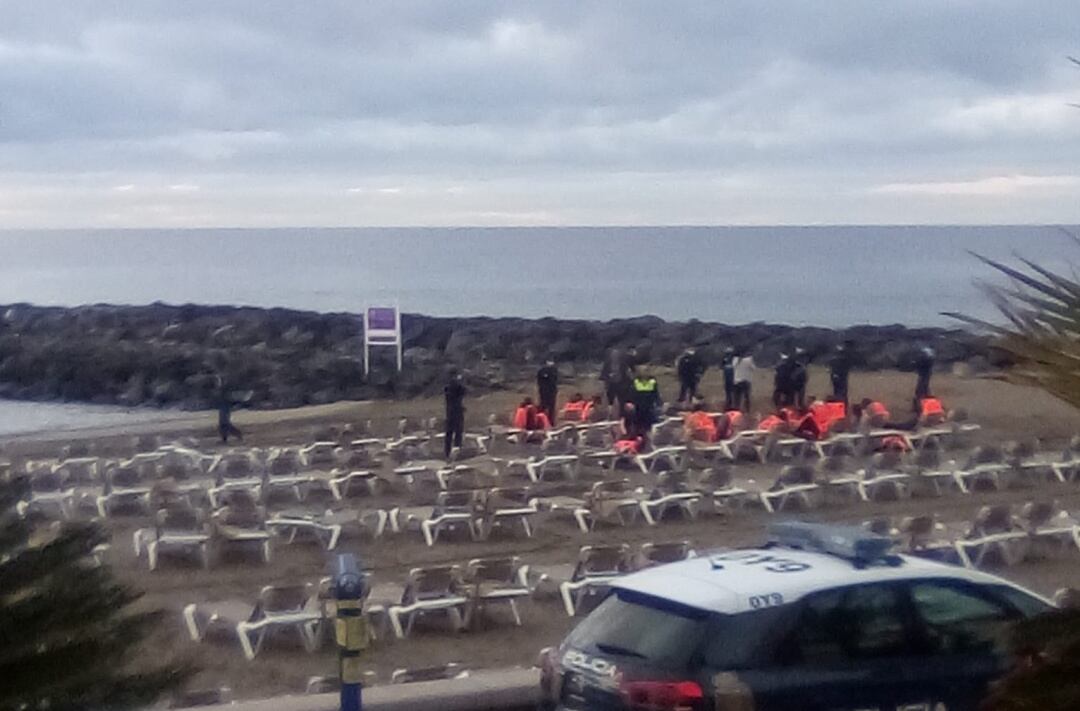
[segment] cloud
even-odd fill
[[[1046,0],[1036,12],[1020,0],[943,3],[927,0],[888,4],[843,0],[827,3],[689,0],[673,5],[643,0],[437,3],[414,0],[327,0],[302,6],[283,0],[92,3],[39,0],[8,9],[0,29],[0,201],[7,225],[180,224],[365,224],[568,223],[884,222],[1080,221],[1080,201],[1047,201],[1076,186],[1052,182],[1072,175],[1080,149],[1080,71],[1064,57],[1079,52],[1080,14],[1069,0]],[[987,211],[985,195],[1010,197]],[[138,186],[122,193],[101,186]]]

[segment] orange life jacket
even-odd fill
[[[881,441],[880,449],[885,450],[893,450],[903,452],[910,451],[911,447],[904,438],[898,435],[891,435],[883,438]]]
[[[614,450],[620,454],[628,454],[635,455],[640,452],[642,442],[640,437],[631,437],[618,440],[614,443]]]
[[[741,411],[737,410],[729,410],[720,415],[718,426],[718,439],[727,439],[733,436],[745,426],[745,417]]]
[[[564,406],[561,412],[561,418],[574,421],[586,421],[588,410],[591,410],[591,403],[585,400],[567,402]]]
[[[886,407],[879,401],[873,401],[867,406],[866,411],[869,416],[875,418],[881,418],[887,420],[890,418],[890,414]]]
[[[759,423],[758,428],[762,430],[772,431],[786,424],[786,420],[773,414],[765,418]]]
[[[520,429],[532,431],[535,430],[544,430],[549,428],[550,424],[546,415],[533,405],[526,406],[522,405],[517,408],[513,420],[513,427]]]
[[[938,417],[944,417],[946,413],[940,400],[933,397],[927,397],[920,400],[920,413],[923,418]]]
[[[826,410],[829,414],[830,420],[832,422],[845,420],[847,417],[846,405],[842,402],[827,402],[824,403]]]
[[[822,433],[827,433],[836,422],[844,420],[846,416],[846,411],[842,402],[817,402],[810,406],[810,412]]]
[[[717,425],[712,416],[705,412],[701,411],[697,411],[688,413],[685,418],[685,427],[690,437],[694,440],[708,442],[715,442],[717,439]]]
[[[817,440],[822,438],[826,430],[822,429],[819,423],[813,414],[808,414],[802,418],[800,422],[794,427],[793,434],[796,436],[811,440]]]
[[[580,421],[585,422],[589,421],[593,414],[594,408],[594,403],[591,401],[585,401],[585,406],[582,410]]]

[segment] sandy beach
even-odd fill
[[[153,573],[130,550],[131,531],[147,523],[146,516],[116,516],[105,522],[114,538],[106,558],[124,580],[146,591],[145,603],[168,610],[167,622],[146,652],[194,657],[203,668],[195,687],[230,686],[239,698],[302,691],[309,676],[333,674],[334,654],[330,647],[311,655],[286,642],[271,644],[252,662],[245,661],[234,641],[190,643],[179,614],[186,603],[253,598],[261,586],[276,583],[314,582],[327,573],[330,556],[313,544],[276,545],[272,565],[230,559],[206,571],[180,560],[169,560]],[[694,522],[672,521],[649,527],[604,528],[585,536],[566,519],[541,519],[536,537],[496,536],[485,542],[449,540],[427,548],[418,533],[408,532],[375,540],[343,539],[338,551],[356,553],[378,582],[402,581],[410,568],[419,565],[462,562],[481,556],[513,553],[534,566],[573,562],[578,548],[587,543],[621,541],[635,545],[645,541],[690,540],[697,549],[759,543],[773,517],[757,508],[718,517],[706,516]],[[553,599],[523,605],[524,626],[517,628],[498,612],[471,632],[454,634],[437,620],[403,641],[379,640],[368,654],[368,665],[384,682],[393,669],[456,661],[476,668],[533,664],[538,649],[556,642],[575,624]],[[949,407],[964,407],[983,428],[978,437],[987,442],[1038,437],[1045,448],[1057,448],[1080,429],[1080,414],[1044,393],[990,378],[962,378],[944,374],[935,376],[934,390]],[[419,418],[442,415],[440,398],[401,401],[346,402],[282,411],[239,411],[233,419],[245,434],[244,445],[261,447],[304,443],[370,419],[375,434],[391,435],[401,417]],[[164,422],[40,433],[4,439],[2,448],[9,456],[50,457],[72,441],[91,441],[100,456],[116,456],[127,450],[134,435],[159,434],[164,438],[195,437],[203,451],[217,451],[214,413],[203,412]],[[860,522],[870,518],[932,512],[948,521],[968,520],[981,505],[999,502],[1018,503],[1032,499],[1058,501],[1069,510],[1080,508],[1080,487],[1046,484],[1035,490],[992,492],[825,508],[806,514],[815,519]],[[1002,573],[1047,595],[1066,585],[1080,585],[1079,553],[1029,560]],[[911,373],[854,373],[851,388],[854,397],[871,394],[902,413],[914,382]],[[490,413],[508,413],[529,387],[524,386],[468,400],[468,426],[473,432],[483,427]],[[433,494],[390,488],[378,496],[323,503],[335,509],[384,507],[423,502]],[[586,483],[551,482],[534,487],[539,494],[579,493]],[[764,410],[772,373],[759,371],[755,383],[755,410]],[[739,476],[768,480],[778,465],[738,464]],[[598,389],[592,377],[562,385],[562,397],[577,391],[590,394]],[[722,391],[718,371],[707,375],[702,389],[713,398]],[[825,392],[826,372],[814,368],[808,393]],[[661,374],[661,391],[669,398],[675,393],[672,375]],[[629,476],[646,486],[654,476],[636,473]]]

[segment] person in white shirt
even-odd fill
[[[751,384],[755,367],[752,356],[740,353],[734,360],[734,408],[748,414],[751,408]]]

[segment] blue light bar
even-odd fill
[[[900,559],[890,553],[896,543],[890,538],[870,533],[858,526],[843,526],[792,521],[773,523],[769,529],[769,540],[770,544],[832,555],[850,560],[860,567],[873,563],[881,562],[891,565],[899,565]]]

